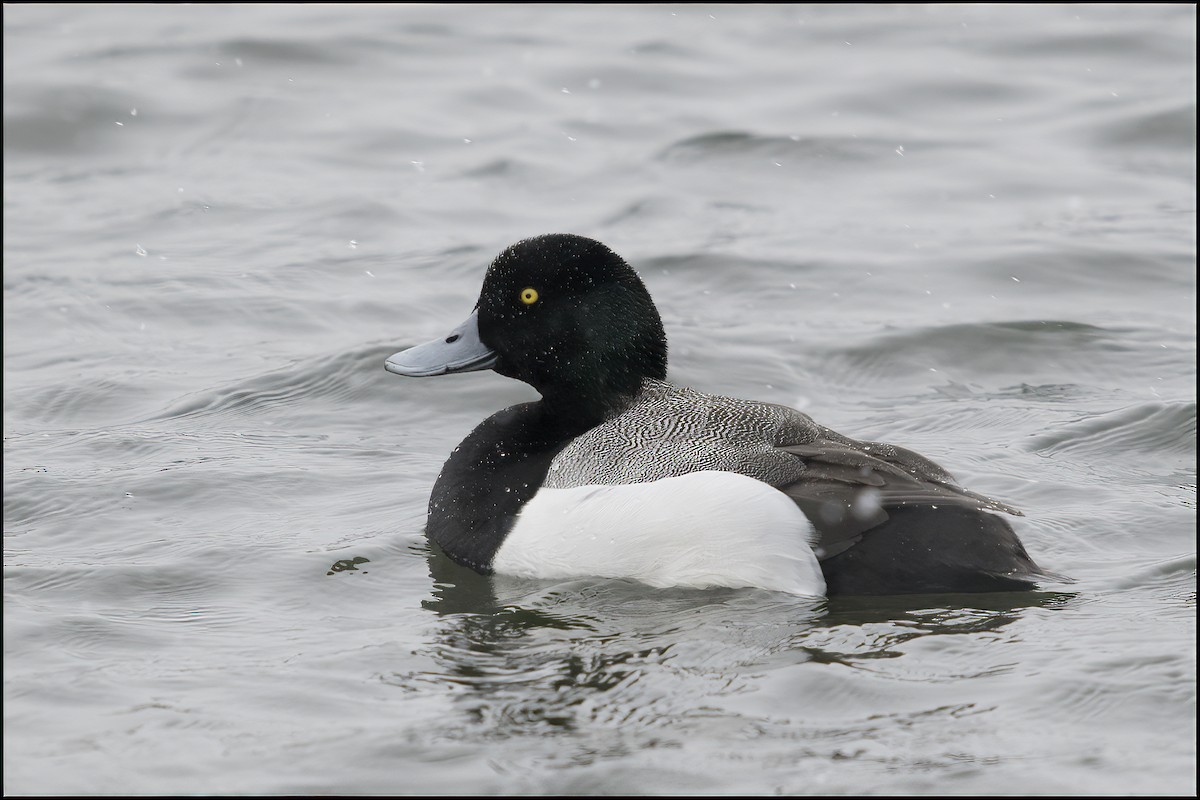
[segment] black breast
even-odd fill
[[[484,574],[490,574],[492,560],[521,510],[542,485],[552,459],[576,435],[562,420],[548,413],[542,402],[517,405],[498,412],[478,425],[448,458],[434,486],[429,503],[427,534],[454,561]]]

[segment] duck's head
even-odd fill
[[[421,377],[486,369],[532,384],[552,406],[599,409],[635,393],[645,378],[665,379],[668,349],[661,319],[641,279],[624,260],[598,241],[570,234],[550,234],[527,239],[510,246],[493,261],[486,274],[478,303],[470,316],[446,336],[388,357],[385,368],[394,374]]]

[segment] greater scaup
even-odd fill
[[[451,335],[395,354],[384,364],[388,371],[408,377],[488,369],[525,382],[539,391],[543,399],[503,409],[485,420],[451,453],[436,481],[429,503],[427,534],[451,559],[476,571],[539,578],[589,576],[634,578],[654,586],[755,587],[808,595],[1010,591],[1032,589],[1036,580],[1055,577],[1037,567],[1001,513],[1020,515],[1015,509],[959,487],[942,467],[903,447],[849,439],[784,406],[705,394],[666,383],[667,343],[660,317],[642,281],[623,259],[597,240],[554,233],[521,241],[502,252],[488,269],[475,310]]]

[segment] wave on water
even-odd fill
[[[383,374],[383,363],[389,355],[403,348],[385,345],[372,345],[345,352],[332,354],[241,380],[228,385],[199,392],[179,400],[161,414],[151,417],[148,421],[189,418],[217,415],[239,416],[277,411],[285,407],[311,403],[315,398],[351,402],[370,390],[377,373]]]
[[[669,145],[658,154],[657,160],[677,163],[708,162],[713,158],[736,159],[747,157],[761,158],[770,157],[793,163],[818,164],[825,161],[856,165],[866,162],[896,158],[897,145],[894,141],[868,137],[846,136],[772,136],[739,131],[724,131],[707,133],[682,139]],[[908,141],[908,147],[918,144],[925,149],[946,146],[941,143]]]
[[[1197,407],[1195,402],[1150,402],[1062,424],[1052,431],[1033,438],[1026,446],[1029,450],[1053,453],[1087,454],[1106,458],[1150,453],[1190,458],[1195,456],[1197,426]]]
[[[1108,328],[1058,319],[1000,322],[966,323],[898,330],[848,345],[830,347],[820,370],[824,377],[835,378],[840,375],[854,384],[919,378],[925,384],[931,376],[956,380],[985,380],[994,385],[998,377],[1015,378],[1024,384],[1039,384],[1043,377],[1055,379],[1059,385],[1089,378],[1094,371],[1111,369],[1113,363],[1135,352],[1127,329]]]

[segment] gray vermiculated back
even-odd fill
[[[907,449],[884,443],[857,441],[815,423],[808,415],[785,406],[703,393],[656,380],[646,380],[642,390],[624,410],[572,441],[551,463],[545,486],[552,488],[639,483],[706,470],[733,471],[784,489],[798,501],[813,500],[845,507],[853,504],[858,489],[880,488],[878,499],[883,507],[942,502],[1019,515],[1019,511],[993,499],[959,487],[952,475],[934,462]]]
[[[802,460],[777,448],[788,445],[811,443],[833,435],[840,444],[849,441],[819,426],[805,414],[787,407],[703,393],[652,379],[644,383],[643,390],[624,411],[575,439],[552,462],[545,486],[552,488],[569,488],[583,485],[639,483],[705,470],[735,471],[779,487],[800,479],[806,471]]]

